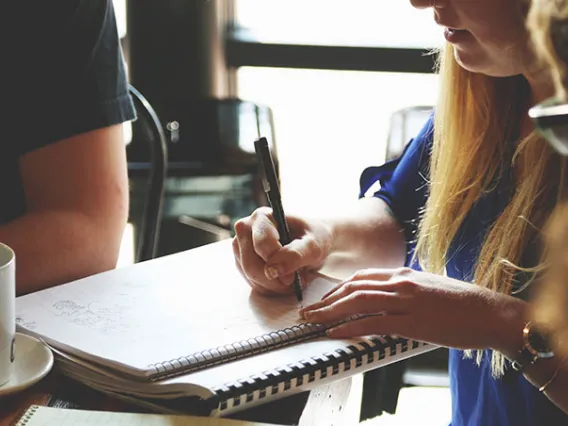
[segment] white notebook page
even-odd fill
[[[269,298],[253,292],[235,267],[230,242],[224,241],[193,250],[101,274],[68,284],[17,298],[18,325],[42,337],[56,347],[62,347],[80,356],[91,355],[143,371],[148,371],[148,366],[283,329],[302,322],[297,313],[298,307],[294,296]],[[316,301],[336,285],[332,282],[318,277],[304,293],[306,305]]]
[[[65,409],[39,406],[32,406],[17,425],[28,426],[103,426],[107,425],[120,426],[237,426],[271,426],[263,423],[230,420],[226,419],[209,417],[179,416],[147,414],[122,413]]]

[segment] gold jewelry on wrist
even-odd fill
[[[544,392],[553,381],[554,381],[558,374],[562,364],[563,363],[559,364],[552,376],[547,382],[538,389],[540,393],[541,392]]]
[[[548,339],[546,335],[539,331],[538,327],[531,321],[528,321],[525,325],[522,331],[523,335],[523,346],[512,363],[512,368],[518,371],[523,371],[526,366],[534,364],[539,360],[554,357],[554,353],[548,343]]]

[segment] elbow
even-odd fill
[[[105,215],[96,216],[76,211],[66,211],[31,213],[13,225],[18,236],[7,240],[16,251],[18,260],[17,279],[18,284],[17,293],[21,295],[80,279],[116,268],[123,235],[127,219],[127,209],[114,209],[105,212]],[[44,232],[44,238],[29,244],[30,239],[24,238],[23,233],[30,230],[34,236]]]
[[[92,226],[87,235],[82,235],[79,243],[82,247],[83,261],[75,263],[79,268],[74,275],[78,278],[81,278],[107,271],[116,268],[119,256],[122,238],[126,223],[124,220],[124,224],[119,228],[118,223],[114,224],[113,229],[97,224]]]
[[[100,241],[94,249],[96,251],[97,255],[93,257],[93,262],[89,266],[90,272],[84,275],[91,275],[102,272],[110,270],[116,268],[119,256],[120,248],[120,243],[116,244],[106,244]]]
[[[80,244],[87,248],[83,251],[86,255],[83,262],[78,263],[83,266],[82,271],[78,271],[78,275],[83,277],[110,270],[116,268],[123,238],[128,218],[128,198],[122,202],[115,204],[112,209],[106,209],[105,213],[100,216],[95,217],[91,216],[90,226],[85,227],[86,231],[80,238],[81,240]]]
[[[95,232],[100,236],[96,240],[94,248],[98,254],[98,264],[97,266],[100,272],[112,269],[116,267],[118,261],[124,234],[128,218],[128,208],[123,208],[115,211],[111,218],[99,225]]]

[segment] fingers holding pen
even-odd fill
[[[271,208],[262,207],[256,210],[250,216],[237,221],[234,228],[236,233],[233,250],[244,276],[254,288],[260,286],[280,294],[291,292],[295,272],[299,272],[302,279],[302,284],[308,284],[314,276],[309,271],[317,270],[323,263],[328,254],[331,245],[329,231],[326,226],[320,224],[313,225],[314,232],[310,231],[308,223],[296,217],[290,217],[289,224],[293,238],[289,244],[282,246]]]
[[[264,287],[253,282],[247,277],[239,261],[236,260],[236,265],[237,269],[245,279],[247,283],[252,289],[260,294],[268,296],[274,296],[276,293],[273,291],[269,290]]]
[[[299,271],[305,283],[310,274],[302,271],[302,269],[314,265],[318,265],[325,256],[324,250],[309,233],[297,239],[293,240],[287,245],[276,252],[268,259],[265,270],[267,277],[280,279],[283,284],[290,285],[294,278],[294,273]]]
[[[238,268],[249,284],[254,289],[265,294],[290,294],[290,288],[284,285],[277,279],[268,278],[265,273],[265,261],[262,256],[267,256],[270,251],[275,249],[278,250],[280,246],[277,239],[275,241],[266,228],[253,226],[252,216],[238,221],[235,225],[236,236],[233,240],[233,252],[235,256],[235,260]],[[260,254],[256,251],[259,250]]]
[[[267,208],[261,208],[254,211],[250,217],[249,224],[245,230],[246,234],[250,234],[251,241],[255,254],[261,258],[265,262],[278,251],[282,248],[282,246],[279,241],[279,235],[276,227],[272,219],[271,209]],[[239,230],[236,223],[235,228],[237,235],[239,235]]]

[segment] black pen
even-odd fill
[[[276,223],[280,238],[280,242],[283,246],[287,245],[291,242],[291,238],[289,228],[286,219],[281,200],[281,195],[278,180],[275,169],[274,163],[266,137],[262,137],[254,142],[255,149],[260,165],[261,170],[263,187],[273,211],[273,215]],[[293,290],[300,305],[303,300],[302,289],[299,272],[297,270],[294,274]]]

